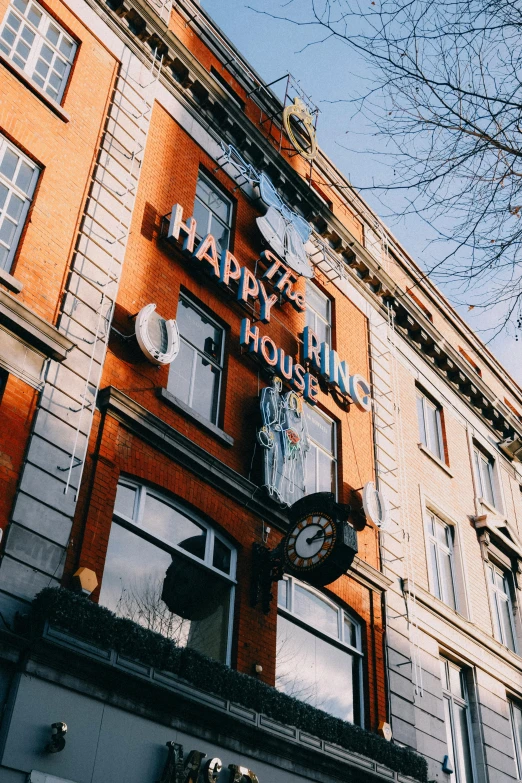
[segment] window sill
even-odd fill
[[[504,516],[501,510],[490,504],[487,500],[482,497],[478,497],[478,502],[490,513],[497,517],[504,519]]]
[[[0,269],[0,283],[14,293],[17,294],[21,292],[23,288],[23,284],[5,270]]]
[[[30,90],[47,105],[48,108],[52,111],[63,121],[67,123],[70,121],[70,115],[54,100],[48,95],[35,83],[28,77],[26,73],[13,62],[2,52],[0,52],[0,63],[25,85]]]
[[[452,478],[453,478],[453,474],[449,467],[442,461],[437,457],[428,449],[421,443],[417,443],[420,450],[434,462]]]
[[[229,435],[187,405],[163,387],[159,387],[156,391],[159,398],[170,405],[176,410],[181,413],[207,431],[219,440],[224,446],[231,447],[234,445],[234,439]]]

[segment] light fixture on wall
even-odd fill
[[[519,436],[515,435],[516,436],[507,438],[499,443],[499,448],[511,459],[522,462],[522,440]]]

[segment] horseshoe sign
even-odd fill
[[[292,144],[298,153],[307,160],[312,161],[318,155],[318,148],[316,138],[316,133],[312,116],[305,104],[299,97],[296,97],[293,103],[285,108],[283,114],[283,122],[285,130]],[[299,121],[299,128],[301,134],[296,131],[296,127],[292,125],[291,118],[292,116]],[[303,140],[300,135],[308,137],[308,144],[303,144]]]

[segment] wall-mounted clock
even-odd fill
[[[306,496],[292,505],[289,511],[289,529],[282,543],[284,571],[316,586],[324,586],[334,581],[349,569],[357,552],[357,533],[348,520],[349,507],[335,502],[334,494],[326,492],[320,492]]]

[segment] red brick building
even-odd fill
[[[7,706],[0,770],[8,781],[182,780],[164,749],[166,739],[207,754],[241,759],[238,781],[252,767],[262,779],[407,780],[409,772],[422,779],[422,763],[378,736],[388,717],[383,630],[384,592],[390,581],[380,573],[378,529],[362,510],[361,490],[375,477],[367,316],[346,286],[330,248],[342,249],[348,261],[364,235],[360,217],[341,200],[328,201],[309,181],[314,166],[329,166],[322,153],[314,160],[315,131],[284,116],[284,108],[193,0],[174,4],[73,2],[13,1],[0,7],[0,364],[3,369],[0,429],[0,525],[4,533],[0,575],[3,699]],[[317,492],[330,492],[344,521],[334,528],[357,540],[357,556],[335,581],[309,577],[322,555],[314,544],[334,534],[314,525],[303,555],[288,534],[293,503]],[[283,578],[276,561],[270,603],[258,560],[284,540],[297,559]],[[162,643],[153,632],[175,641],[177,647],[161,647],[161,666],[150,651]],[[298,698],[273,702],[276,693]],[[232,670],[248,676],[230,681]],[[216,765],[205,773],[217,780]]]

